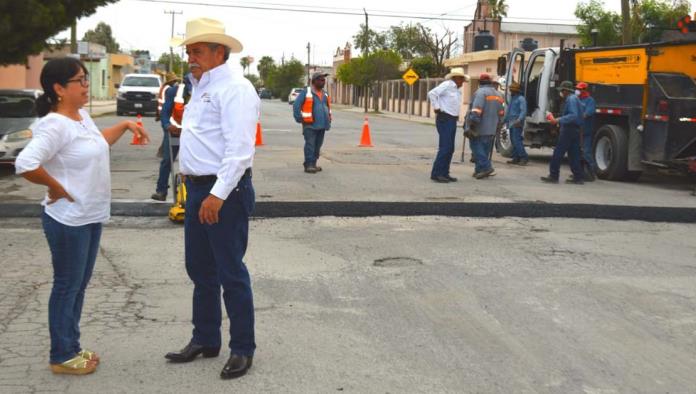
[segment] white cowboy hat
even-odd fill
[[[180,45],[182,46],[201,42],[221,44],[229,47],[232,53],[238,53],[242,51],[243,47],[241,43],[235,38],[225,34],[225,28],[223,24],[217,20],[206,18],[200,18],[191,20],[187,22],[185,38]]]
[[[456,67],[451,69],[449,73],[445,76],[445,79],[450,79],[453,77],[463,77],[466,82],[470,81],[470,77],[466,74],[464,73],[464,69],[461,67]]]

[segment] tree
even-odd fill
[[[172,71],[178,75],[182,75],[181,71],[183,65],[183,74],[187,74],[189,70],[188,63],[183,60],[180,55],[174,54],[173,59],[172,57],[173,63],[173,69]],[[157,63],[169,66],[170,53],[162,53],[157,62]]]
[[[444,75],[446,72],[446,68],[444,65],[444,60],[451,57],[451,53],[459,38],[455,38],[455,33],[447,29],[441,35],[436,33],[431,33],[429,29],[421,25],[419,26],[425,39],[424,44],[427,49],[429,55],[434,61],[437,66],[437,71],[438,75]]]
[[[674,29],[679,19],[685,15],[690,14],[690,3],[686,0],[676,0],[672,2],[668,2],[660,0],[643,0],[633,5],[631,20],[631,34],[635,42],[652,42],[661,40],[662,33],[666,30]]]
[[[503,17],[507,17],[508,6],[505,2],[505,0],[489,0],[489,14],[492,19],[499,20]]]
[[[674,28],[678,19],[690,13],[690,3],[686,0],[644,0],[640,1],[634,0],[630,15],[630,43],[640,43],[660,40],[663,32]],[[604,10],[604,4],[602,0],[591,0],[586,3],[579,3],[576,7],[575,16],[583,22],[578,26],[578,32],[581,38],[581,45],[586,46],[593,45],[592,29],[596,29],[597,45],[617,45],[622,43],[624,37],[622,18],[619,14]]]
[[[365,48],[369,48],[369,52],[375,51],[388,48],[388,43],[387,45],[388,38],[386,33],[379,33],[371,29],[367,29],[367,33],[365,30],[365,25],[361,23],[360,28],[357,34],[353,36],[355,48],[359,50],[364,53],[365,52]]]
[[[0,47],[0,65],[25,63],[27,56],[37,54],[51,45],[50,38],[69,27],[76,19],[93,14],[98,7],[111,3],[117,0],[74,0],[70,1],[58,0],[24,0],[20,1],[0,1],[0,35],[3,41]]]
[[[249,57],[242,57],[240,60],[240,64],[242,67],[245,74],[247,73],[246,71],[249,66],[251,63]]]
[[[275,97],[280,97],[282,101],[287,101],[287,97],[292,88],[304,86],[305,66],[298,60],[294,58],[282,65],[277,67],[272,73],[268,75],[265,81],[267,87],[270,88]]]
[[[396,26],[391,26],[387,34],[388,42],[388,48],[395,51],[405,59],[412,59],[418,56],[423,56],[427,54],[427,48],[423,43],[428,39],[423,36],[422,30],[420,24],[412,25],[402,25]]]
[[[272,57],[268,56],[263,56],[259,61],[257,68],[261,79],[265,84],[267,79],[269,74],[273,72],[276,68],[275,62]]]
[[[440,69],[433,59],[430,57],[418,57],[411,60],[410,66],[419,76],[421,78],[435,77],[440,76]]]
[[[120,53],[120,47],[114,38],[112,34],[112,30],[110,26],[104,22],[99,22],[94,30],[89,30],[85,33],[83,37],[83,41],[95,43],[105,46],[107,53]]]
[[[581,46],[589,46],[593,45],[594,41],[592,30],[596,30],[596,44],[600,46],[613,45],[621,44],[621,17],[614,12],[606,11],[602,0],[591,0],[587,3],[578,3],[574,15],[584,23],[578,25],[577,29],[581,39]]]

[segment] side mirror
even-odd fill
[[[504,76],[506,75],[507,67],[507,60],[505,56],[502,56],[498,58],[497,65],[497,74],[500,76]]]
[[[119,87],[120,89],[120,84],[119,83],[115,83],[114,86],[114,88],[118,89]]]

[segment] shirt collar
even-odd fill
[[[208,84],[229,77],[231,73],[230,67],[225,63],[203,73],[199,82],[191,75],[189,79],[194,87],[204,87]]]

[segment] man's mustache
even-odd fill
[[[189,68],[193,68],[196,67],[200,68],[201,66],[199,64],[195,63],[190,63],[189,66]]]

